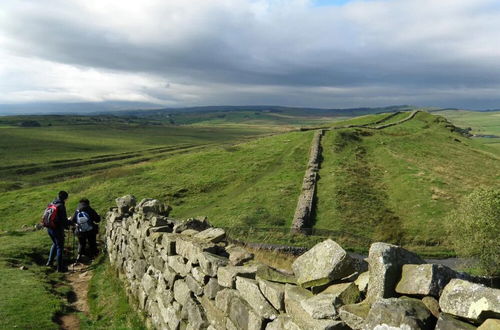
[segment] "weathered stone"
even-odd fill
[[[151,214],[168,216],[168,215],[172,208],[170,206],[166,205],[155,199],[148,198],[144,198],[135,208],[135,209],[138,213],[147,214]]]
[[[344,322],[331,320],[321,320],[312,318],[302,307],[300,302],[313,296],[311,292],[301,287],[287,284],[285,286],[285,308],[287,313],[292,319],[295,324],[304,329],[347,329],[347,328]]]
[[[213,277],[216,276],[219,268],[228,264],[228,259],[208,252],[203,252],[197,257],[201,270],[206,274]]]
[[[146,260],[142,259],[137,259],[133,264],[133,270],[135,277],[139,280],[141,280],[145,273],[147,268],[147,264]]]
[[[156,290],[157,280],[154,276],[154,272],[150,267],[146,273],[144,275],[141,281],[141,285],[148,296],[152,295],[152,292]]]
[[[217,308],[219,308],[223,313],[227,314],[229,310],[229,306],[232,298],[237,295],[239,295],[237,291],[233,289],[223,289],[217,293],[215,301],[216,303]]]
[[[168,256],[167,260],[168,262],[168,266],[173,269],[173,270],[179,274],[184,277],[188,275],[191,271],[192,267],[190,263],[191,262],[185,262],[183,257],[178,255],[174,255],[176,256]]]
[[[321,319],[334,318],[337,314],[337,310],[334,304],[335,297],[330,294],[319,294],[303,300],[300,302],[302,307],[312,318],[317,319]]]
[[[192,276],[201,284],[206,284],[209,279],[209,276],[204,273],[198,265],[197,267],[193,267],[191,271]]]
[[[256,274],[256,277],[265,280],[273,282],[281,283],[286,284],[296,284],[297,282],[296,278],[292,275],[284,273],[270,267],[266,266],[261,266],[263,267],[258,267]]]
[[[210,330],[210,326],[217,330],[224,330],[226,327],[226,317],[223,311],[216,307],[215,302],[204,296],[200,298],[200,303],[202,306],[208,321],[210,325],[209,328]]]
[[[284,285],[282,284],[272,282],[268,281],[258,278],[259,287],[262,293],[272,305],[275,309],[280,311],[284,311]]]
[[[422,301],[427,308],[433,315],[434,317],[438,318],[440,314],[440,310],[439,303],[435,298],[430,296],[425,296],[427,297],[422,298]]]
[[[126,195],[121,197],[120,197],[115,200],[117,205],[119,214],[125,214],[129,213],[131,208],[136,206],[136,198],[132,195]]]
[[[168,232],[172,232],[173,224],[172,222],[165,217],[163,216],[161,216],[157,215],[159,216],[154,216],[150,219],[152,226],[157,227],[162,227],[166,226],[170,227],[170,231]]]
[[[200,232],[194,229],[187,229],[183,231],[179,234],[182,236],[187,237],[193,237],[198,233]]]
[[[500,319],[488,319],[482,323],[477,329],[480,330],[499,330],[500,328]]]
[[[208,282],[205,285],[203,289],[203,293],[209,298],[211,299],[215,299],[216,296],[219,291],[223,289],[222,288],[218,283],[218,280],[215,278],[210,278]]]
[[[241,265],[246,262],[253,259],[254,255],[242,247],[234,245],[232,245],[227,247],[226,246],[226,250],[229,254],[229,260],[231,265],[236,266]]]
[[[290,317],[285,315],[280,315],[273,321],[267,324],[266,329],[267,330],[302,330],[298,325],[294,323]]]
[[[362,329],[366,318],[367,318],[371,305],[365,302],[361,303],[341,306],[339,309],[339,313],[340,319],[346,323],[349,327],[355,330]]]
[[[263,326],[263,318],[242,298],[238,295],[234,295],[230,301],[228,314],[230,319],[238,329],[249,330],[261,330]]]
[[[476,327],[468,323],[462,321],[455,318],[449,314],[443,313],[441,313],[439,317],[436,325],[435,330],[472,330],[476,329]]]
[[[184,280],[176,280],[173,287],[174,296],[175,300],[181,304],[182,305],[184,305],[189,297],[191,292],[187,284]]]
[[[179,278],[179,274],[177,272],[167,265],[165,265],[162,274],[162,276],[167,285],[168,288],[172,288],[174,283],[177,278]]]
[[[262,294],[259,287],[258,282],[255,280],[242,277],[236,277],[236,290],[240,293],[241,297],[247,301],[250,306],[263,318],[272,320],[276,318],[278,313],[266,299]]]
[[[434,329],[435,319],[422,302],[418,299],[403,297],[405,298],[396,298],[380,299],[374,302],[367,317],[363,328],[369,330],[384,326],[388,328],[390,327],[408,329]]]
[[[224,229],[211,227],[204,230],[194,235],[194,238],[203,241],[208,242],[217,243],[223,240],[226,236]]]
[[[174,225],[173,232],[178,233],[180,233],[188,229],[193,229],[197,231],[202,231],[212,226],[208,223],[206,216],[201,218],[190,218],[184,221],[178,223]]]
[[[355,283],[351,282],[352,283],[344,283],[334,284],[328,287],[319,294],[328,295],[333,297],[334,306],[339,307],[342,305],[354,304],[359,301],[360,295],[360,291]]]
[[[216,251],[216,247],[213,243],[209,243],[197,240],[191,237],[186,237],[179,235],[176,240],[176,253],[182,256],[190,261],[194,264],[198,264],[198,257],[204,252],[208,252],[212,253]]]
[[[472,320],[482,321],[489,317],[500,318],[500,289],[491,288],[478,284],[459,279],[452,279],[444,289],[440,298],[439,304],[443,312]]]
[[[193,329],[202,329],[207,328],[209,324],[204,312],[199,304],[193,299],[189,297],[183,307],[184,313],[188,314],[187,315],[188,323],[186,330]]]
[[[149,236],[153,234],[154,233],[170,233],[172,232],[172,228],[169,226],[152,226],[154,227],[149,227],[147,230],[146,236]],[[163,236],[157,235],[158,239],[159,238]]]
[[[171,305],[168,306],[165,312],[165,316],[163,317],[165,321],[168,325],[170,329],[179,329],[181,318],[181,305],[177,302],[174,301]]]
[[[317,244],[294,261],[292,267],[297,278],[297,283],[304,287],[309,287],[325,285],[336,279],[340,279],[354,272],[353,261],[343,248],[331,239],[326,240]]]
[[[419,256],[400,247],[395,245],[383,243],[373,243],[370,248],[368,260],[369,264],[369,282],[367,294],[367,298],[368,302],[373,302],[379,298],[386,298],[395,296],[395,287],[401,276],[401,269],[404,264],[420,264],[425,263]]]
[[[367,271],[362,273],[361,273],[354,282],[358,287],[359,291],[362,293],[366,293],[367,291],[368,286],[369,282],[369,272]]]
[[[423,264],[419,265],[407,264],[402,267],[401,279],[396,287],[396,292],[401,294],[418,295],[439,297],[439,296],[446,285],[452,278],[456,277],[456,272],[446,266],[435,264]]]
[[[190,290],[191,291],[196,295],[200,297],[203,293],[204,288],[196,281],[192,275],[187,275],[185,278],[186,283]]]
[[[175,234],[164,234],[163,236],[161,245],[164,247],[163,251],[166,256],[171,256],[176,254],[176,241],[177,235]]]
[[[236,279],[237,276],[249,278],[254,278],[257,270],[257,266],[227,266],[218,268],[217,275],[219,285],[230,288],[234,288]]]

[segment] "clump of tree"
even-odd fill
[[[41,127],[41,125],[38,121],[32,120],[25,120],[27,121],[22,121],[19,125],[22,127]]]
[[[450,224],[449,231],[455,250],[459,256],[470,257],[478,260],[479,264],[479,271],[485,275],[500,275],[500,188],[479,188],[466,197],[457,208],[452,212],[448,223]]]

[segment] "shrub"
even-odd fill
[[[496,188],[479,188],[466,197],[458,207],[452,212],[448,223],[450,224],[449,231],[456,253],[461,256],[474,258],[478,260],[479,264],[479,270],[485,275],[500,275],[500,189]]]

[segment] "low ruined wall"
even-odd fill
[[[315,133],[311,146],[308,163],[305,174],[303,179],[303,183],[292,223],[292,232],[299,232],[310,224],[311,213],[313,212],[313,208],[316,191],[316,187],[321,156],[321,140],[325,130],[320,130]]]
[[[229,245],[223,229],[211,227],[205,219],[174,220],[168,217],[170,208],[153,199],[145,199],[137,205],[132,195],[117,199],[117,206],[107,214],[106,241],[110,262],[116,268],[131,301],[146,317],[149,328],[165,329],[397,329],[473,329],[478,325],[497,324],[500,311],[500,290],[473,283],[467,275],[458,273],[444,266],[427,264],[416,255],[397,246],[376,242],[371,246],[367,262],[353,258],[334,241],[328,240],[318,244],[297,258],[293,265],[293,274],[287,274],[252,260],[253,256],[240,246]]]

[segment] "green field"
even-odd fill
[[[500,151],[500,111],[492,111],[482,112],[462,110],[445,110],[443,111],[436,111],[434,113],[445,117],[457,125],[465,128],[470,127],[473,134],[494,136],[496,137],[479,138],[475,138],[481,141],[481,143],[486,144]]]
[[[470,139],[454,131],[452,126],[441,117],[420,112],[415,118],[400,125],[378,130],[367,128],[336,129],[327,132],[323,140],[323,159],[318,186],[313,236],[290,235],[289,229],[302,182],[313,131],[287,131],[292,120],[276,126],[276,114],[259,122],[238,118],[242,114],[234,114],[234,123],[210,121],[200,117],[193,125],[179,126],[151,119],[102,117],[35,117],[42,127],[18,127],[21,117],[0,118],[0,151],[3,162],[0,168],[0,271],[2,278],[0,296],[0,328],[29,327],[38,323],[37,328],[58,328],[53,321],[54,314],[65,312],[67,288],[62,278],[43,267],[49,246],[49,239],[44,231],[32,232],[23,227],[37,223],[45,205],[62,189],[69,191],[68,209],[73,211],[80,197],[88,197],[99,212],[104,214],[118,196],[131,193],[138,198],[153,197],[173,206],[172,217],[207,216],[212,224],[225,227],[235,237],[253,241],[309,246],[329,236],[351,250],[365,252],[371,241],[382,240],[402,244],[426,255],[453,256],[444,228],[446,216],[462,197],[479,185],[500,186],[500,150],[480,139]],[[122,288],[113,279],[109,265],[105,262],[97,266],[91,286],[91,316],[82,318],[82,325],[92,328],[125,328],[139,325],[137,316],[129,310]],[[328,126],[361,125],[375,122],[390,123],[404,118],[410,113],[406,112],[388,118],[389,114],[369,115],[337,123],[295,120],[294,129],[306,124]],[[25,315],[44,315],[38,319],[19,317],[21,308]],[[494,133],[500,126],[498,121],[487,128]],[[28,270],[19,270],[20,265],[28,266]]]

